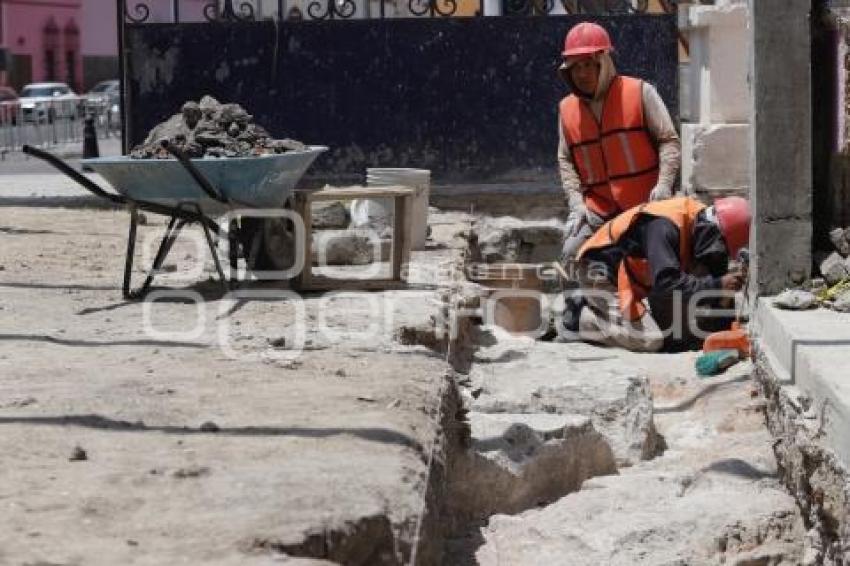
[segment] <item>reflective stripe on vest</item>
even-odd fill
[[[658,153],[644,122],[641,79],[619,76],[611,82],[602,110],[601,123],[597,121],[587,103],[573,94],[562,99],[559,107],[563,132],[584,191],[585,204],[592,210],[607,219],[623,211],[647,201],[658,179]]]
[[[634,224],[640,216],[645,215],[667,218],[675,224],[679,231],[679,251],[680,265],[683,272],[689,272],[692,259],[692,232],[697,215],[707,206],[688,196],[646,203],[630,209],[604,224],[579,250],[578,259],[582,259],[585,253],[591,250],[604,248],[618,243],[620,239]],[[632,321],[640,319],[646,313],[642,300],[648,296],[652,286],[650,269],[646,259],[628,256],[620,262],[618,267],[617,280],[619,307],[625,319]]]

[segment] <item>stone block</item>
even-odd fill
[[[821,262],[820,267],[821,274],[826,280],[828,284],[832,285],[849,276],[850,276],[850,269],[842,256],[837,252],[833,252]]]
[[[338,200],[333,202],[318,202],[313,204],[311,211],[312,228],[320,230],[331,229],[346,229],[349,225],[350,219],[347,207]]]
[[[742,56],[747,44],[747,7],[741,3],[712,6],[698,6],[690,8],[688,24],[691,28],[691,60],[693,66],[691,90],[692,100],[698,100],[698,105],[693,109],[700,123],[745,123],[749,121],[747,70],[747,59]]]
[[[313,234],[313,261],[322,265],[366,265],[374,262],[387,260],[389,253],[389,241],[382,240],[375,237],[375,234],[367,231],[324,230]]]
[[[850,233],[850,231],[840,228],[835,228],[829,232],[830,240],[835,248],[840,254],[842,256],[846,258],[850,253],[850,242],[847,237]]]
[[[706,193],[714,195],[738,194],[746,195],[749,184],[749,126],[745,124],[720,124],[716,125],[684,124],[682,128],[682,186],[685,194],[695,194]]]
[[[498,218],[486,218],[473,227],[473,240],[476,244],[473,250],[473,260],[489,263],[503,262],[520,263],[538,263],[551,261],[559,257],[564,239],[564,224],[558,220],[526,221],[511,217],[502,217]]]

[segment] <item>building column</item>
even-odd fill
[[[751,125],[750,200],[753,211],[753,223],[751,233],[751,292],[760,295],[774,294],[810,276],[812,257],[812,158],[811,49],[810,15],[812,7],[811,0],[783,0],[781,7],[773,0],[748,0],[750,20],[750,121]]]

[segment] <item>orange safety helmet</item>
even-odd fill
[[[588,22],[583,22],[571,28],[566,36],[562,56],[567,57],[586,55],[602,52],[610,52],[613,48],[609,35],[603,27],[597,24]]]
[[[750,209],[747,200],[741,197],[734,196],[717,199],[714,203],[714,207],[719,226],[731,258],[735,258],[740,249],[748,245],[751,217]]]

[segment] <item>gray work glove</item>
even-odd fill
[[[565,237],[568,238],[576,236],[585,222],[586,222],[586,210],[583,205],[574,207],[570,212],[567,218],[565,228]]]
[[[661,200],[668,199],[672,197],[672,189],[669,187],[664,185],[658,184],[652,190],[650,194],[650,201],[656,201]]]

